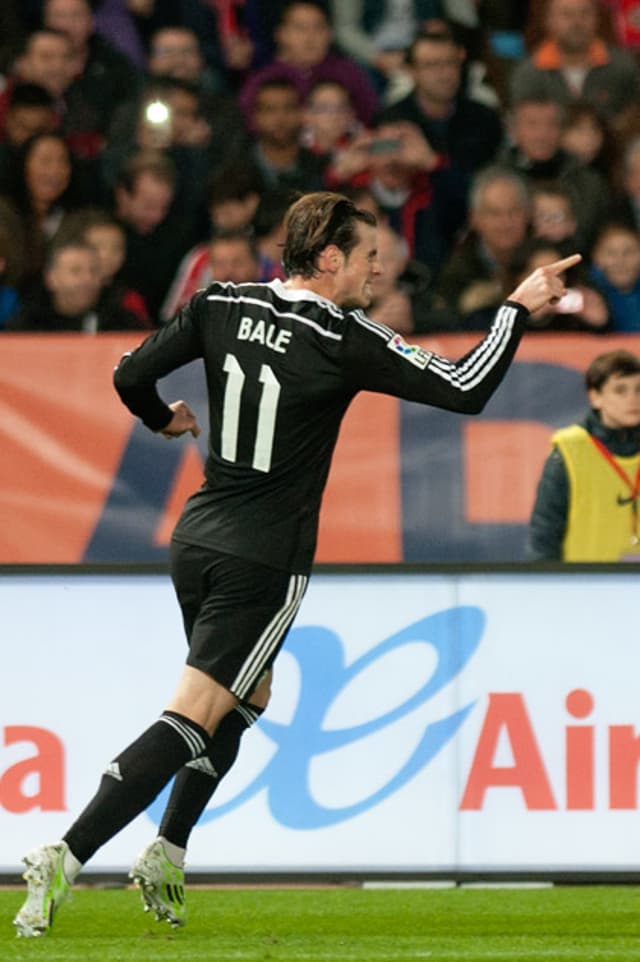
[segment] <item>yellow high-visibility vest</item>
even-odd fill
[[[562,454],[567,469],[569,481],[569,509],[563,548],[563,560],[570,562],[602,562],[617,561],[626,555],[638,554],[640,549],[632,544],[633,516],[629,489],[593,443],[587,430],[577,424],[554,432],[552,442]],[[640,461],[640,453],[630,457],[613,457],[633,484]]]

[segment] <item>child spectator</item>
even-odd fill
[[[84,209],[68,217],[64,232],[65,237],[79,238],[90,245],[95,251],[98,257],[99,273],[102,286],[98,309],[104,324],[108,324],[111,329],[147,329],[152,327],[146,305],[140,293],[128,287],[121,279],[120,272],[126,257],[126,235],[123,227],[106,212],[98,209]]]
[[[562,149],[578,159],[584,166],[591,167],[608,178],[615,163],[615,143],[612,131],[604,117],[595,106],[585,101],[577,101],[567,107],[564,116],[561,144]]]
[[[633,227],[623,224],[610,223],[603,228],[599,234],[593,249],[590,277],[607,301],[611,311],[611,330],[616,333],[640,332],[640,233]]]
[[[49,254],[43,275],[43,285],[32,288],[21,309],[7,321],[7,330],[54,333],[64,331],[81,331],[92,334],[103,328],[98,314],[98,303],[101,289],[98,256],[88,244],[79,240],[61,240],[59,244],[54,245]]]
[[[617,350],[598,355],[588,367],[585,378],[590,410],[581,425],[575,424],[557,431],[552,438],[552,450],[545,463],[539,484],[530,523],[528,554],[532,560],[562,560],[568,562],[608,562],[638,556],[639,529],[638,504],[640,481],[640,358],[624,350]]]
[[[531,212],[532,232],[534,237],[546,240],[554,244],[571,246],[572,250],[579,249],[575,237],[577,229],[577,219],[575,213],[573,197],[567,186],[559,181],[540,182],[531,190]]]

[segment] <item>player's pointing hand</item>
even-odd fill
[[[566,292],[564,280],[564,272],[580,262],[582,257],[577,253],[536,269],[521,282],[508,299],[521,304],[532,313],[549,303],[559,300]]]

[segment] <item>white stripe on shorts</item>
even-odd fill
[[[308,580],[306,576],[298,575],[292,575],[290,579],[285,602],[283,606],[275,615],[265,629],[229,687],[233,694],[240,698],[245,698],[250,694],[269,660],[278,646],[297,612],[302,600]]]

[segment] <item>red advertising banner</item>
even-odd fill
[[[507,377],[481,417],[468,419],[373,394],[360,395],[345,418],[323,505],[317,561],[328,562],[393,562],[405,560],[508,560],[520,556],[527,521],[552,430],[562,424],[581,419],[587,407],[581,374],[596,354],[621,346],[640,354],[640,337],[538,336],[526,338]],[[184,499],[201,484],[207,437],[170,443],[147,432],[122,406],[112,387],[112,371],[121,355],[139,342],[139,335],[2,335],[0,342],[0,563],[79,563],[85,561],[161,561]],[[199,364],[193,364],[171,376],[160,388],[168,400],[185,397],[206,424],[206,391]],[[462,356],[477,339],[466,335],[415,339],[421,345],[449,357]]]

